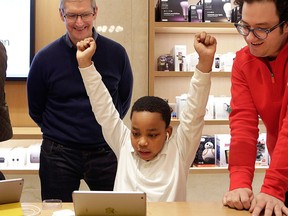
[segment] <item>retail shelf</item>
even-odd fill
[[[155,71],[154,74],[155,77],[190,77],[195,73],[193,72],[184,72],[168,71]],[[229,77],[231,76],[231,72],[212,72],[212,77]]]
[[[38,174],[39,170],[39,167],[21,167],[17,168],[1,168],[1,170],[4,174],[5,175],[21,175],[30,174],[28,175],[33,174]]]
[[[1,171],[6,175],[13,175],[38,174],[39,168],[31,167],[30,167],[26,166],[28,167],[18,168],[1,168]],[[228,173],[228,168],[226,167],[222,167],[215,166],[211,167],[191,167],[189,171],[189,173],[193,174],[194,173]],[[255,168],[255,172],[265,172],[268,167],[269,166],[256,166]]]
[[[210,167],[191,167],[189,171],[189,173],[195,174],[196,173],[229,173],[228,168],[229,167],[220,167],[216,166],[212,166]],[[256,166],[255,168],[255,172],[260,173],[265,172],[268,167],[269,166]]]
[[[229,125],[229,120],[227,119],[213,119],[209,120],[205,120],[205,125]],[[180,119],[171,119],[171,125],[174,126],[178,125],[180,121],[178,120]],[[261,119],[259,120],[259,124],[261,124],[262,126],[263,123]]]
[[[237,31],[233,24],[234,23],[216,23],[218,22],[210,23],[201,23],[181,22],[155,22],[154,25],[155,33],[169,33],[174,34],[172,33],[178,34],[185,33],[189,34],[192,33],[196,33],[200,32],[205,31],[208,33],[223,34],[233,34],[237,33]]]
[[[42,133],[39,127],[13,127],[13,139],[42,139]]]
[[[219,120],[213,119],[211,120],[205,120],[205,125],[227,125],[229,124],[229,120],[227,119],[228,120],[223,119],[225,120]],[[179,119],[171,119],[171,125],[174,126],[179,124]]]

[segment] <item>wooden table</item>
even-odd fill
[[[153,203],[147,203],[147,216],[186,216],[190,215],[205,216],[245,216],[252,215],[247,211],[240,211],[223,206],[221,202],[157,202]],[[38,207],[42,212],[38,215],[45,216],[51,216],[55,210],[51,209],[46,210],[42,210],[42,203],[21,203],[27,208]],[[68,209],[73,210],[73,203],[62,203],[62,209]]]

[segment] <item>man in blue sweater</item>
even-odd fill
[[[41,190],[42,200],[49,199],[60,199],[64,202],[72,202],[72,192],[79,189],[80,182],[83,178],[91,190],[112,190],[116,171],[116,157],[104,140],[100,126],[95,120],[78,67],[76,56],[76,43],[84,38],[93,37],[97,42],[97,50],[92,59],[97,69],[100,73],[118,111],[122,119],[129,109],[132,93],[133,77],[129,59],[125,50],[121,45],[96,33],[92,23],[96,18],[98,9],[95,0],[61,0],[59,10],[61,18],[67,28],[67,33],[38,52],[33,60],[27,80],[27,86],[29,113],[31,117],[41,129],[43,136],[40,158],[40,167],[39,174],[41,182]]]

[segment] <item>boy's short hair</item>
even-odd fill
[[[133,112],[140,112],[144,111],[160,113],[162,115],[162,119],[165,121],[166,127],[166,128],[170,125],[171,117],[171,109],[167,102],[161,98],[160,97],[152,96],[145,96],[140,98],[134,103],[134,104],[132,107],[130,117],[131,120],[132,118]]]

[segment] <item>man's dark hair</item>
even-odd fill
[[[160,113],[162,117],[162,118],[165,122],[166,126],[166,128],[170,125],[171,117],[171,111],[170,107],[166,101],[159,97],[153,96],[145,96],[140,98],[133,104],[130,116],[130,120],[131,119],[134,112],[143,112],[143,111]]]
[[[285,21],[287,22],[288,20],[288,1],[286,0],[235,0],[234,3],[234,4],[239,5],[240,11],[241,14],[244,2],[248,3],[249,4],[255,2],[261,2],[270,1],[275,3],[277,11],[278,17],[279,15],[280,22]]]

